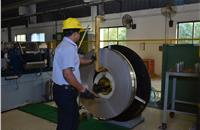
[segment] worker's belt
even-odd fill
[[[54,82],[54,87],[57,87],[67,89],[74,89],[75,91],[75,88],[71,85],[59,85],[55,83]]]

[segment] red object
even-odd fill
[[[147,68],[149,75],[153,75],[154,73],[154,60],[152,59],[145,59],[143,60]]]

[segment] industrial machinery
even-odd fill
[[[4,60],[7,57],[6,63],[5,63],[6,65],[3,70],[2,73],[2,74],[7,76],[10,75],[21,75],[25,73],[36,72],[40,72],[43,68],[43,70],[46,69],[46,70],[50,69],[51,65],[50,60],[51,62],[50,51],[52,51],[48,48],[47,47],[46,43],[28,42],[23,43],[15,42],[11,42],[9,43],[5,43],[7,44],[2,50],[2,52],[7,53],[7,56],[3,56]]]
[[[140,115],[146,106],[149,100],[150,94],[150,87],[151,89],[150,78],[148,72],[141,58],[134,52],[130,49],[123,46],[114,45],[107,47],[100,50],[100,63],[104,68],[104,70],[100,72],[96,72],[94,64],[87,66],[81,67],[82,77],[83,83],[87,83],[90,87],[91,90],[95,90],[95,83],[103,87],[102,91],[97,94],[101,97],[96,99],[92,100],[81,99],[81,101],[86,108],[95,116],[102,119],[112,119],[118,121],[127,121],[132,119]],[[93,52],[89,52],[88,56],[91,56]]]
[[[89,58],[94,55],[96,56],[96,60],[95,64],[84,66],[81,67],[81,78],[83,83],[88,84],[90,90],[94,91],[98,94],[99,98],[91,99],[92,100],[84,99],[80,99],[82,104],[84,105],[86,109],[90,112],[96,117],[100,119],[108,120],[112,120],[120,122],[126,122],[134,119],[135,118],[139,117],[145,108],[149,100],[150,96],[151,86],[150,77],[143,61],[134,51],[124,46],[114,45],[108,46],[99,50],[99,30],[100,22],[105,19],[101,16],[96,16],[95,27],[96,39],[95,50],[89,52],[89,53],[85,56]]]

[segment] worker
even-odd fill
[[[24,62],[21,51],[19,47],[19,43],[14,43],[13,46],[13,48],[9,49],[8,54],[9,59],[10,63],[9,61],[9,66],[12,68],[14,75],[21,76],[24,69]]]
[[[89,97],[94,96],[88,90],[88,85],[85,85],[81,84],[80,74],[79,67],[80,64],[89,64],[93,62],[93,60],[91,59],[84,59],[79,57],[78,53],[78,49],[76,43],[80,38],[80,32],[84,30],[79,20],[75,18],[69,18],[63,21],[63,35],[64,35],[63,39],[56,49],[53,61],[53,70],[52,79],[54,83],[53,92],[53,97],[57,106],[58,117],[57,130],[76,130],[78,129],[79,121],[79,107],[77,103],[77,97],[81,92],[81,95],[89,95]]]

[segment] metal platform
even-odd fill
[[[125,127],[131,129],[135,127],[141,123],[144,122],[144,117],[140,116],[137,117],[131,120],[122,122],[118,121],[114,121],[114,120],[107,121],[107,122],[117,125]]]

